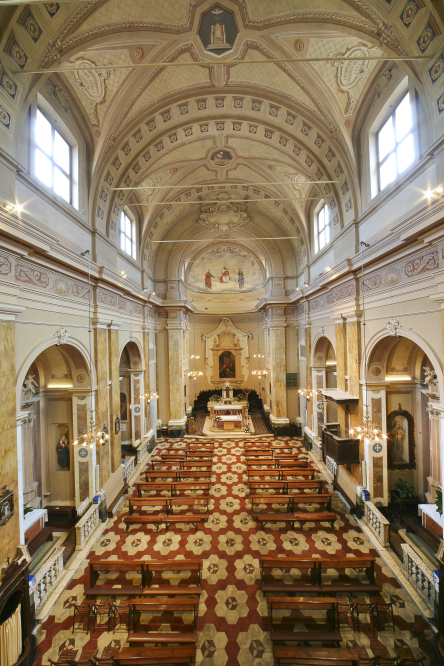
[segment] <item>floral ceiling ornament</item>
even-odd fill
[[[390,335],[394,336],[398,335],[397,331],[400,325],[399,320],[394,318],[391,318],[384,327],[385,329],[389,331]]]
[[[353,114],[355,106],[355,100],[351,91],[357,85],[364,75],[367,70],[369,65],[370,47],[363,43],[361,43],[345,50],[343,53],[339,52],[334,54],[330,53],[330,57],[340,57],[349,58],[362,56],[362,60],[337,61],[339,60],[330,61],[330,64],[337,69],[337,83],[339,91],[347,93],[348,99],[345,111],[345,115],[349,115]]]
[[[246,213],[238,206],[224,202],[218,204],[208,208],[210,209],[200,214],[199,223],[206,228],[212,230],[216,229],[226,231],[239,228],[248,223],[250,219]]]
[[[65,112],[68,112],[70,108],[69,100],[69,96],[66,91],[62,88],[55,86],[54,89],[54,95],[57,100],[58,100]]]
[[[90,69],[97,67],[96,63],[81,56],[77,59],[67,62],[80,68],[73,71],[74,78],[81,91],[87,98],[93,102],[89,115],[92,125],[100,125],[97,110],[98,105],[104,102],[106,98],[106,87],[105,83],[114,71],[113,69],[101,69],[103,70]]]

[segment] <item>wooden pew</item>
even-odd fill
[[[150,469],[146,469],[141,472],[141,476],[144,475],[147,481],[150,479],[170,479],[173,481],[180,479],[179,473],[180,475],[179,470],[155,471]],[[133,485],[137,485],[138,481]]]
[[[169,491],[171,496],[176,496],[182,492],[191,491],[206,491],[208,495],[210,489],[211,483],[207,482],[198,483],[190,482],[172,481],[174,482],[137,482],[140,486],[140,495],[139,492],[139,485],[137,485],[138,493],[138,497],[142,497],[141,492],[145,492],[160,491],[158,492]]]
[[[165,497],[161,497],[155,498],[148,497],[146,498],[131,498],[128,500],[129,510],[129,516],[133,515],[135,509],[140,509],[143,507],[160,507],[167,515],[169,512],[169,498]]]
[[[192,597],[190,598],[148,597],[132,598],[127,602],[131,609],[130,618],[130,624],[132,624],[132,630],[136,631],[141,612],[151,612],[155,613],[170,612],[193,612],[194,620],[194,633],[196,629],[197,616],[200,600]],[[127,639],[128,643],[139,643],[144,641],[135,639],[134,633],[132,642],[129,634]],[[151,639],[152,633],[145,634],[144,632],[143,636],[148,635]],[[161,641],[154,641],[150,640],[150,642],[163,642]],[[188,643],[192,643],[192,640],[187,640]],[[167,641],[166,642],[176,642],[173,640]],[[186,636],[190,634],[183,634]]]
[[[179,645],[177,646],[165,646],[157,647],[151,646],[148,648],[136,648],[132,647],[124,648],[119,652],[113,655],[112,659],[115,666],[145,666],[149,664],[158,664],[164,666],[168,665],[185,664],[189,666],[194,666],[196,655],[196,645]]]
[[[337,570],[344,570],[348,568],[357,569],[364,568],[367,577],[371,584],[375,584],[375,575],[374,570],[375,556],[369,555],[362,555],[357,558],[354,554],[352,558],[347,558],[325,557],[317,558],[318,566],[318,582],[322,585],[322,570],[324,569],[333,568]],[[326,589],[331,585],[325,585]],[[332,588],[336,585],[332,584]]]
[[[316,480],[305,481],[303,480],[287,481],[287,490],[296,490],[302,493],[302,491],[307,490],[318,491],[316,492],[323,495],[323,485],[324,481],[321,479],[314,479]]]
[[[200,586],[168,585],[144,588],[135,586],[119,588],[107,587],[86,588],[83,593],[86,598],[97,597],[113,598],[122,596],[131,597],[173,596],[177,597],[200,596],[202,591]]]
[[[160,644],[164,645],[174,643],[178,643],[179,645],[188,644],[196,645],[197,635],[195,632],[170,632],[166,633],[156,632],[144,632],[142,633],[128,633],[126,640],[131,646],[138,646],[146,644]],[[149,661],[144,664],[155,663],[159,663],[157,662]],[[150,654],[151,650],[147,653]]]
[[[199,497],[173,498],[169,502],[169,513],[174,516],[173,511],[174,507],[178,507],[191,506],[196,507],[200,506],[205,507],[205,510],[208,514],[208,509],[210,498],[209,496]]]
[[[287,511],[291,512],[293,508],[292,497],[294,496],[281,494],[277,495],[268,495],[264,494],[262,495],[250,495],[251,509],[252,513],[253,513],[255,505],[262,504],[268,505],[279,504],[285,504],[287,507]]]
[[[295,529],[295,523],[299,522],[301,530],[306,522],[326,522],[330,523],[331,529],[334,530],[334,524],[337,519],[335,512],[312,512],[306,511],[304,512],[300,512],[279,516],[279,514],[269,516],[266,514],[261,514],[254,517],[262,523],[262,527],[267,523],[277,523],[282,522],[289,523],[294,531]]]
[[[149,585],[151,585],[155,573],[172,572],[181,571],[198,572],[199,580],[199,585],[201,585],[201,580],[203,563],[202,560],[193,559],[175,560],[150,560],[146,561],[148,572]]]
[[[193,514],[191,515],[144,515],[136,515],[126,516],[122,519],[126,526],[126,532],[128,532],[129,526],[132,524],[149,525],[154,525],[159,530],[160,525],[164,524],[167,531],[170,524],[178,525],[183,524],[189,524],[195,526],[196,532],[200,523],[205,523],[208,517],[197,514]]]
[[[277,666],[291,665],[294,666],[359,666],[359,656],[351,650],[347,648],[328,648],[280,646],[274,645],[273,648],[274,659]]]
[[[318,591],[319,586],[317,583],[317,562],[316,558],[310,558],[294,556],[290,557],[286,556],[283,558],[268,556],[263,556],[259,561],[261,576],[261,588],[263,593],[270,592],[289,592],[294,591],[302,593],[307,592]],[[264,583],[265,576],[264,572],[268,569],[270,570],[275,569],[291,568],[304,569],[309,571],[309,575],[311,580],[311,584],[298,582],[290,584],[280,583]]]
[[[197,470],[196,471],[185,469],[180,470],[179,478],[180,480],[191,479],[197,479],[198,481],[202,481],[205,479],[209,479],[211,482],[212,473],[212,469],[211,471]]]
[[[142,587],[146,586],[146,582],[148,571],[145,561],[139,560],[92,560],[89,562],[90,578],[90,588],[93,588],[99,577],[101,572],[141,572],[142,580]]]
[[[309,480],[314,479],[314,475],[316,471],[314,468],[309,469],[305,468],[296,467],[290,470],[285,470],[287,473],[287,476],[291,475],[292,476],[302,478]],[[247,466],[247,474],[255,471],[251,466]],[[284,478],[281,474],[280,478]],[[271,471],[273,470],[268,470]]]
[[[280,596],[276,597],[266,597],[267,604],[270,614],[270,624],[272,632],[273,630],[273,610],[308,611],[317,611],[321,610],[326,611],[328,624],[331,631],[339,631],[339,613],[338,609],[340,601],[337,597],[287,597]],[[292,624],[297,624],[298,620],[291,616],[283,619],[287,620]],[[294,632],[282,631],[278,631],[279,634],[287,633],[291,634]],[[276,640],[287,640],[281,637]],[[287,639],[291,641],[291,636]],[[332,638],[333,642],[336,639]]]
[[[212,463],[196,461],[190,461],[180,460],[171,462],[166,460],[152,460],[153,469],[161,470],[163,468],[169,469],[171,467],[176,467],[181,470],[184,469],[194,468],[203,470],[204,471],[212,471]]]

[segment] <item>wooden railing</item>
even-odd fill
[[[364,502],[365,512],[364,519],[372,532],[376,537],[380,544],[385,547],[390,545],[390,523],[382,514],[372,502],[367,501]]]
[[[49,557],[35,574],[34,599],[36,613],[40,608],[55,588],[63,573],[64,564],[63,559],[64,547],[59,547]]]
[[[326,428],[330,424],[323,424],[322,429],[322,442],[324,455],[332,458],[338,465],[351,464],[358,464],[360,461],[360,440],[353,438],[341,438]]]
[[[436,592],[435,586],[433,580],[433,572],[424,562],[414,550],[407,544],[400,544],[403,551],[403,567],[405,575],[416,591],[427,606],[429,610],[434,611],[434,604]]]
[[[76,550],[82,550],[84,547],[89,537],[100,522],[99,515],[99,505],[93,504],[75,526],[76,532]]]

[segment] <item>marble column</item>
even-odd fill
[[[271,397],[272,409],[270,415],[270,419],[275,435],[289,435],[289,420],[287,416],[286,373],[285,324],[276,321],[271,323],[269,328],[270,344],[270,358],[271,374],[269,379],[271,386]]]
[[[20,518],[23,514],[23,503],[19,487],[18,453],[17,448],[16,388],[15,347],[15,315],[10,312],[0,312],[0,392],[2,403],[0,419],[1,483],[1,487],[6,486],[7,490],[13,490],[14,512],[10,519],[1,527],[0,552],[0,567],[4,566],[6,557],[14,559],[18,544],[23,543],[20,538]]]
[[[436,498],[436,489],[442,489],[441,465],[442,467],[440,438],[441,424],[440,422],[442,415],[440,411],[435,408],[440,396],[434,396],[434,401],[431,397],[429,392],[426,392],[429,398],[429,403],[427,410],[429,417],[430,458],[430,475],[427,479],[428,485],[428,492],[425,493],[428,503],[434,503]]]
[[[351,428],[357,425],[362,417],[362,392],[360,382],[360,362],[362,357],[361,336],[361,321],[357,318],[351,319],[347,319],[347,344],[348,366],[348,390],[351,395],[359,397],[359,405],[350,405],[350,426]],[[351,473],[358,482],[363,483],[361,464],[351,465]],[[362,440],[360,443],[360,459],[362,462],[365,458],[365,444]],[[348,432],[342,435],[347,436]]]
[[[181,437],[185,435],[186,423],[186,417],[184,407],[184,351],[183,336],[184,322],[179,319],[181,313],[173,312],[169,312],[168,325],[167,324],[168,336],[169,385],[170,417],[168,423],[168,433],[170,437]],[[171,315],[176,315],[175,319]]]
[[[337,374],[337,388],[343,391],[347,390],[345,377],[347,374],[347,349],[346,324],[344,319],[341,319],[335,322],[336,354],[336,360],[337,364],[336,368]],[[346,436],[346,414],[344,406],[338,405],[337,409],[338,419],[340,426],[340,430],[341,436]]]
[[[312,382],[311,352],[312,350],[311,329],[310,325],[305,328],[305,352],[306,364],[305,362],[306,369],[305,386],[307,389],[314,388]],[[314,400],[311,396],[310,398],[306,400],[307,412],[307,426],[309,430],[313,432],[313,404]]]
[[[100,427],[104,424],[108,426],[108,361],[107,338],[107,325],[93,320],[94,330],[94,358],[97,375],[97,393],[95,399],[95,424]],[[100,488],[103,488],[104,483],[110,478],[110,465],[109,444],[102,445],[97,442],[96,449],[96,464],[100,464]]]
[[[389,498],[388,481],[388,461],[387,440],[383,439],[380,441],[373,440],[368,443],[368,448],[366,461],[368,466],[368,488],[372,502],[382,502],[384,506],[388,505]],[[387,431],[386,398],[386,389],[370,385],[367,389],[367,397],[363,396],[369,406],[369,412],[371,420],[385,435]]]
[[[150,335],[148,331],[144,330],[143,339],[143,351],[145,368],[144,379],[144,393],[147,394],[151,387],[150,384]],[[150,403],[145,402],[146,432],[149,433],[151,426],[151,416]]]
[[[111,473],[115,472],[121,464],[121,438],[120,427],[118,433],[115,432],[115,423],[116,417],[120,417],[120,392],[119,369],[120,358],[119,357],[119,339],[118,324],[111,323],[108,327],[108,370],[110,383],[109,390],[110,431],[110,439],[111,459],[110,461]]]

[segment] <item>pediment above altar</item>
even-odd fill
[[[244,332],[236,328],[228,318],[222,318],[217,328],[209,334],[203,333],[201,337],[205,344],[205,364],[207,381],[213,386],[221,388],[229,381],[232,387],[238,388],[246,384],[249,374],[249,340],[254,336],[249,332]]]

